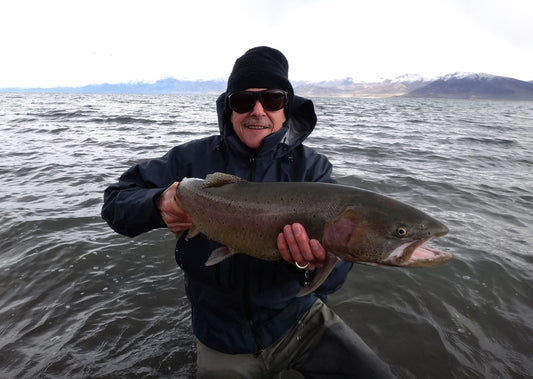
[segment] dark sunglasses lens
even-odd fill
[[[263,91],[245,91],[233,93],[229,97],[229,108],[238,113],[246,113],[253,109],[258,99],[266,111],[276,111],[281,109],[287,104],[287,96],[286,92],[277,90],[265,90]]]
[[[285,106],[287,97],[285,92],[277,91],[268,91],[268,90],[261,93],[261,102],[265,110],[272,111],[280,110]]]
[[[254,107],[257,97],[254,93],[248,92],[239,92],[231,95],[230,94],[229,101],[230,110],[231,109],[238,113],[245,113],[249,111]]]

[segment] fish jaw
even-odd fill
[[[377,263],[386,265],[406,267],[432,267],[446,263],[452,259],[452,255],[447,252],[443,252],[425,245],[431,239],[425,239],[406,243],[401,245],[395,249],[393,251],[387,258],[382,261]]]

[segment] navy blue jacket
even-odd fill
[[[310,278],[309,274],[282,260],[272,262],[260,260],[243,254],[238,254],[212,267],[203,265],[211,252],[220,245],[200,235],[187,241],[183,238],[178,240],[175,252],[177,263],[185,273],[185,289],[192,306],[193,329],[197,338],[207,346],[225,353],[255,353],[279,340],[299,319],[319,297],[325,300],[328,294],[341,287],[352,265],[345,262],[339,263],[326,281],[315,292],[303,297],[295,296]],[[155,228],[166,227],[155,205],[160,194],[174,182],[186,177],[204,178],[208,174],[218,171],[235,175],[253,181],[314,181],[331,182],[331,164],[326,158],[301,143],[315,127],[316,117],[312,101],[295,96],[291,116],[280,131],[267,137],[259,149],[252,151],[242,144],[234,132],[224,102],[224,93],[217,101],[220,134],[197,140],[175,147],[162,157],[133,166],[120,177],[118,182],[105,189],[102,216],[116,232],[132,237]]]

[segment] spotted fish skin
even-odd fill
[[[323,282],[339,259],[351,262],[411,267],[427,267],[441,264],[450,260],[452,255],[425,247],[425,243],[432,238],[447,234],[448,228],[430,216],[408,205],[376,193],[352,187],[334,184],[310,182],[269,182],[263,183],[249,182],[229,174],[215,173],[207,176],[205,180],[196,178],[184,178],[177,188],[176,199],[193,220],[193,227],[189,233],[189,239],[199,232],[226,246],[217,252],[210,264],[218,262],[236,253],[241,253],[265,260],[277,260],[281,258],[277,245],[277,237],[285,225],[299,222],[304,226],[310,238],[319,240],[327,252],[328,258],[318,280]],[[315,288],[320,284],[312,283]]]

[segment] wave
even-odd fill
[[[218,132],[213,97],[153,96],[41,95],[2,96],[3,111],[0,115],[1,150],[0,277],[0,373],[6,377],[194,377],[195,357],[190,310],[185,294],[182,273],[174,263],[174,236],[160,229],[132,239],[115,234],[100,217],[103,190],[131,165],[145,159],[160,157],[174,145]],[[343,288],[331,296],[329,303],[401,377],[481,377],[485,378],[526,377],[533,371],[531,345],[533,337],[532,266],[533,183],[532,166],[533,137],[530,133],[533,109],[526,104],[398,99],[320,99],[315,100],[319,123],[306,143],[331,159],[337,182],[382,193],[424,210],[447,225],[451,233],[430,243],[455,255],[451,263],[431,269],[413,270],[356,265]],[[407,343],[415,349],[401,349]]]

